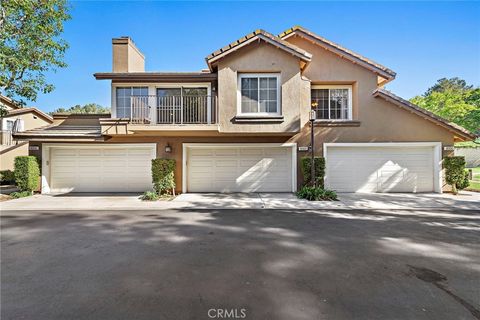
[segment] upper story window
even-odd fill
[[[148,96],[148,87],[116,87],[116,118],[131,118],[131,97],[138,96]]]
[[[352,120],[352,85],[313,85],[311,92],[311,103],[312,107],[316,112],[317,119],[324,120]]]
[[[239,114],[265,115],[272,114],[280,114],[280,78],[279,74],[240,74],[239,77]]]
[[[6,131],[13,131],[15,122],[14,120],[8,120],[7,118],[6,123]]]

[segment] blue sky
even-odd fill
[[[477,86],[480,82],[480,2],[252,2],[152,2],[76,1],[71,3],[72,20],[66,22],[64,37],[71,45],[65,57],[69,67],[48,74],[47,79],[57,87],[52,93],[40,95],[36,102],[28,103],[49,112],[56,108],[94,102],[110,107],[109,81],[98,81],[93,78],[93,73],[111,71],[111,38],[126,35],[130,36],[145,55],[147,71],[194,71],[206,68],[204,57],[213,51],[256,29],[261,28],[276,34],[294,25],[300,25],[326,38],[342,45],[390,68],[397,72],[397,78],[386,87],[406,99],[423,92],[439,78],[458,76]]]

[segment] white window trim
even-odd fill
[[[11,122],[12,124],[12,131],[15,125],[16,120],[21,118],[5,118],[3,119],[2,130],[6,131],[10,131],[8,129],[8,122]]]
[[[280,116],[281,114],[281,77],[280,73],[238,73],[237,82],[237,115],[256,117],[275,116]],[[277,80],[277,112],[272,112],[242,113],[241,96],[241,78],[251,78],[253,77],[275,77]]]
[[[111,101],[111,115],[112,119],[117,117],[116,98],[117,98],[116,93],[117,88],[145,88],[145,86],[148,90],[148,96],[152,95],[151,89],[150,88],[150,84],[144,83],[114,83],[116,84],[112,84]]]
[[[346,119],[316,119],[319,121],[339,121],[337,122],[348,121],[353,120],[352,103],[352,90],[353,86],[351,85],[312,85],[311,87],[312,91],[314,89],[348,89],[348,118]],[[329,101],[329,116],[330,114],[330,99]]]

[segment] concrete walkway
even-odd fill
[[[204,209],[327,209],[331,210],[340,209],[407,209],[449,208],[473,210],[480,210],[480,193],[463,191],[457,197],[450,194],[365,194],[345,193],[339,194],[339,201],[310,202],[296,198],[294,194],[284,193],[216,194],[212,193],[202,194],[183,194],[170,201],[159,201],[153,202],[141,201],[138,194],[72,194],[50,195],[36,195],[31,197],[0,202],[1,210],[138,210],[181,209],[187,208]]]

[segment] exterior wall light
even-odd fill
[[[165,147],[165,153],[171,153],[172,152],[172,148],[167,142],[167,145]]]

